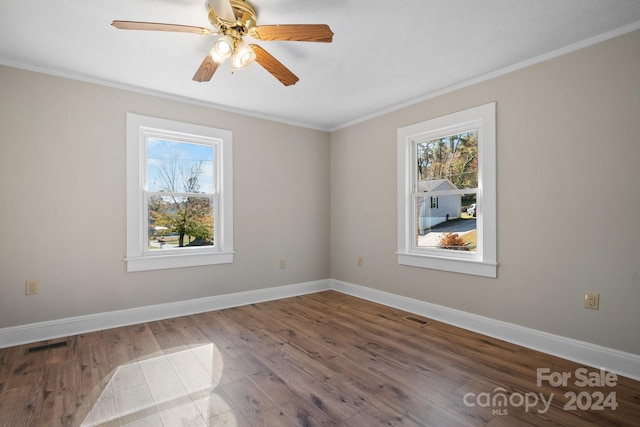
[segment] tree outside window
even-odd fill
[[[149,234],[148,249],[162,249],[214,245],[214,202],[213,181],[214,147],[204,145],[164,140],[150,137],[147,142],[147,177]]]

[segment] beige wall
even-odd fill
[[[581,340],[640,354],[640,223],[640,131],[640,31],[487,81],[329,134],[120,90],[0,66],[0,302],[0,328],[10,326],[329,278],[333,278]],[[125,115],[126,111],[228,129],[234,131],[235,177],[235,263],[226,265],[136,273],[125,273]],[[402,266],[396,263],[396,128],[491,101],[497,101],[498,253],[498,279],[489,279]],[[582,309],[582,295],[586,291],[601,292],[600,311]],[[30,278],[40,279],[41,294],[24,296],[24,280]],[[279,258],[287,259],[287,270],[278,269]],[[358,255],[364,256],[364,267],[355,265]]]
[[[640,30],[630,34],[396,111],[331,133],[331,278],[373,288],[640,355],[640,140]],[[498,279],[490,279],[397,265],[396,254],[396,128],[492,101],[497,101],[497,207]],[[600,311],[582,308],[584,291],[600,292]],[[356,258],[364,255],[364,266],[357,267]]]
[[[121,90],[4,67],[0,68],[0,328],[69,317],[329,278],[329,134]],[[127,111],[148,115],[233,130],[234,144],[234,228],[236,256],[234,264],[136,273],[125,273],[125,126]],[[40,280],[40,295],[26,297],[23,284],[29,277]],[[278,269],[279,258],[287,259],[287,269]]]

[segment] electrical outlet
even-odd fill
[[[285,269],[286,267],[286,260],[284,259],[280,259],[279,262],[279,268],[281,269]]]
[[[357,259],[357,266],[363,266],[363,256],[358,256]]]
[[[26,295],[31,295],[38,294],[39,292],[39,282],[36,280],[27,280],[26,283]]]
[[[599,308],[599,293],[595,293],[589,292],[584,294],[584,307],[589,309],[598,310]]]

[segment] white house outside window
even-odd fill
[[[232,135],[230,131],[128,113],[127,121],[127,271],[138,271],[226,263],[233,262],[232,159]]]
[[[495,126],[495,102],[404,127],[398,129],[398,264],[492,277],[496,277]]]

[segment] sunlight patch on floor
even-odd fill
[[[214,344],[208,344],[117,367],[112,377],[92,407],[82,424],[83,427],[103,425],[124,426],[210,426],[215,418],[224,414],[227,426],[235,425],[231,411],[235,408],[222,392],[216,390],[223,372],[224,366],[223,356]]]

